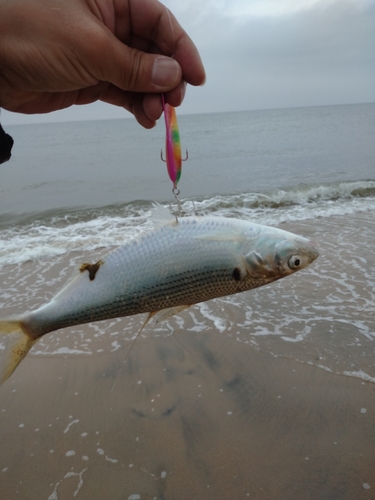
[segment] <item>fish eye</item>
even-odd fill
[[[288,263],[289,268],[295,270],[293,269],[298,269],[301,265],[302,264],[302,260],[301,256],[297,255],[293,255],[293,256],[289,258]]]

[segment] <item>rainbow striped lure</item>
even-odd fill
[[[186,149],[186,157],[182,160],[181,153],[180,137],[175,108],[166,103],[162,93],[162,103],[166,128],[166,159],[163,158],[163,153],[161,150],[161,157],[162,161],[166,162],[169,176],[173,184],[173,193],[178,195],[179,193],[177,186],[181,176],[182,165],[182,161],[186,161],[188,158],[188,152]]]

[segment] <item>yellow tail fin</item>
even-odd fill
[[[15,318],[7,321],[0,321],[0,384],[2,384],[13,372],[34,344],[35,344],[36,340],[29,337],[24,331],[19,320]]]

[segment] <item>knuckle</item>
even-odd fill
[[[141,52],[135,50],[131,52],[129,64],[127,66],[125,71],[124,80],[126,86],[128,90],[135,90],[139,89],[142,85],[143,68]]]

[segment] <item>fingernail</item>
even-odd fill
[[[164,57],[160,57],[155,60],[153,66],[152,75],[151,77],[154,84],[161,87],[172,87],[177,84],[180,72],[180,68],[178,63],[174,60],[170,58]]]

